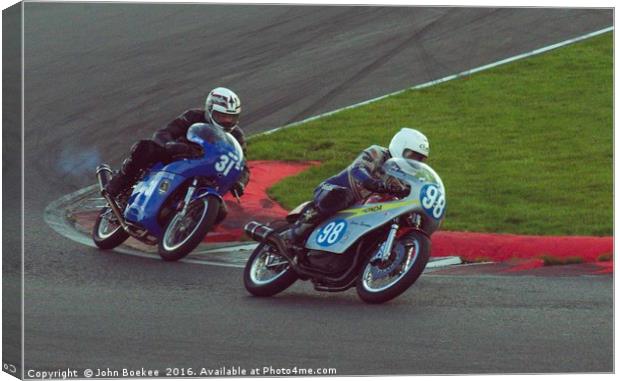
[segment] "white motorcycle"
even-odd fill
[[[429,259],[431,246],[430,235],[440,227],[445,215],[446,205],[445,189],[440,178],[430,166],[417,161],[394,158],[387,161],[383,167],[387,175],[394,177],[409,189],[409,194],[401,199],[386,195],[371,195],[364,202],[337,213],[321,223],[311,232],[302,248],[288,247],[280,237],[300,216],[307,203],[297,206],[282,223],[266,225],[253,221],[247,224],[244,229],[247,235],[260,243],[249,258],[244,271],[244,285],[250,293],[257,296],[272,296],[286,289],[298,279],[311,280],[316,290],[332,292],[344,291],[355,286],[361,299],[370,303],[383,303],[396,297],[408,289],[422,273]]]

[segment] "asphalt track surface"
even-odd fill
[[[612,276],[540,276],[424,275],[409,292],[389,304],[372,306],[361,303],[353,290],[337,294],[316,293],[308,284],[297,284],[277,298],[261,299],[246,295],[239,269],[154,261],[94,250],[57,235],[43,222],[43,210],[54,199],[93,183],[92,164],[104,159],[118,165],[134,140],[144,137],[187,108],[200,106],[206,91],[220,84],[236,89],[244,102],[243,127],[254,133],[611,26],[612,10],[431,8],[102,4],[25,4],[25,367],[29,369],[144,367],[163,370],[167,367],[335,367],[339,374],[422,374],[510,372],[609,372],[613,370]],[[17,266],[5,266],[9,280],[19,281]],[[18,328],[11,318],[5,320],[5,329]],[[7,350],[19,346],[5,337]],[[20,363],[6,354],[4,360]]]

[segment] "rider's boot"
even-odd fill
[[[116,197],[131,187],[142,175],[143,171],[159,161],[165,161],[169,160],[169,156],[164,148],[153,141],[149,140],[139,140],[131,148],[129,157],[125,159],[119,172],[112,177],[105,189],[112,197]]]
[[[113,198],[115,198],[119,195],[131,185],[128,177],[120,172],[116,172],[110,180],[105,187],[105,191]]]
[[[286,231],[280,236],[286,241],[288,246],[298,246],[302,244],[304,240],[318,223],[320,216],[320,212],[311,203],[302,213],[301,217]]]
[[[105,187],[105,191],[113,198],[117,197],[131,187],[136,180],[139,176],[140,172],[140,168],[129,158],[124,161],[120,171],[116,172],[110,180]]]

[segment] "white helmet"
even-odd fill
[[[396,134],[395,134],[390,143],[389,148],[390,154],[395,158],[401,158],[412,159],[420,161],[424,161],[429,155],[429,142],[425,135],[415,129],[407,128],[403,128]]]
[[[210,122],[226,130],[229,130],[237,125],[241,111],[241,103],[239,97],[230,89],[219,87],[212,90],[207,97],[205,103],[205,119]]]

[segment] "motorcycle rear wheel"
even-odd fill
[[[158,252],[162,259],[166,261],[176,261],[186,256],[197,247],[209,231],[213,226],[218,215],[221,202],[217,197],[209,195],[205,197],[194,201],[188,206],[187,212],[183,217],[176,213],[166,225],[159,243],[158,244]]]
[[[103,250],[110,250],[122,244],[130,235],[123,229],[121,225],[115,222],[115,218],[110,208],[105,206],[101,210],[95,222],[92,232],[92,238],[97,247]]]
[[[254,296],[263,297],[273,296],[283,291],[292,285],[298,278],[294,270],[290,267],[285,259],[278,255],[276,249],[265,243],[260,243],[253,252],[246,263],[244,270],[244,285],[247,291]],[[289,224],[282,223],[280,227],[275,229],[278,233],[287,229]]]
[[[419,278],[427,264],[430,256],[430,239],[422,233],[417,231],[412,231],[395,242],[392,254],[385,263],[371,264],[372,256],[367,260],[359,276],[356,286],[358,295],[363,301],[374,304],[383,303],[396,297],[404,292]],[[396,254],[397,244],[404,250],[401,257]],[[386,279],[386,283],[382,284],[382,279]],[[376,275],[386,275],[381,277]]]

